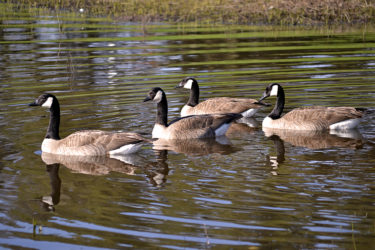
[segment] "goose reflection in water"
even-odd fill
[[[267,138],[271,140],[272,140],[274,144],[276,152],[276,156],[272,155],[271,154],[267,156],[267,164],[272,167],[271,175],[278,175],[277,171],[279,167],[279,165],[283,163],[285,160],[285,150],[284,143],[280,138],[280,137],[276,135],[272,135]]]
[[[134,164],[136,155],[123,156],[119,159],[115,158],[111,158],[103,156],[69,156],[53,154],[42,152],[41,156],[43,161],[47,164],[61,163],[62,164],[74,172],[79,173],[93,175],[105,175],[111,172],[117,172],[126,174],[130,175],[134,175],[136,167]]]
[[[48,165],[62,164],[73,172],[91,175],[105,175],[111,172],[116,172],[131,175],[135,175],[137,170],[144,172],[149,179],[150,183],[154,185],[160,185],[166,181],[166,177],[169,171],[168,166],[166,163],[167,155],[165,152],[156,152],[156,162],[147,161],[139,156],[134,154],[132,155],[119,155],[115,158],[111,158],[103,156],[69,156],[59,155],[42,152],[42,160]]]
[[[280,166],[285,160],[285,149],[284,142],[290,143],[291,145],[299,147],[303,147],[311,149],[322,149],[338,147],[357,149],[362,147],[364,143],[364,139],[358,130],[354,130],[342,131],[333,133],[328,131],[295,131],[279,129],[275,129],[263,128],[263,131],[268,139],[272,140],[274,144],[276,152],[276,156],[267,155],[267,162],[272,168],[271,175],[278,175],[277,171]]]
[[[320,149],[337,147],[341,147],[357,149],[362,147],[364,143],[364,139],[358,130],[334,131],[297,131],[291,130],[277,129],[263,128],[263,131],[266,137],[270,137],[276,134],[283,141],[289,143],[294,146],[298,146],[305,147],[311,149]]]
[[[258,121],[255,118],[251,117],[243,117],[232,123],[231,126],[232,127],[235,129],[236,127],[240,127],[244,128],[244,126],[235,126],[238,125],[247,125],[247,127],[252,128],[258,128],[260,125]]]
[[[169,172],[169,168],[167,162],[168,155],[168,151],[166,150],[155,150],[156,160],[156,162],[152,163],[145,169],[145,173],[151,184],[158,187],[165,183],[166,181],[166,176],[167,176]]]
[[[243,136],[247,137],[248,136],[254,134],[259,126],[259,123],[253,118],[242,118],[234,122],[233,122],[227,131],[225,135],[231,137],[239,137],[243,138]]]
[[[60,164],[56,163],[53,164],[47,165],[46,166],[46,170],[49,174],[50,180],[51,190],[51,194],[47,196],[43,196],[41,199],[43,209],[46,211],[54,211],[56,206],[60,201],[61,180],[59,176],[59,172]]]
[[[175,139],[173,140],[159,139],[153,142],[153,150],[169,150],[173,151],[177,153],[182,153],[188,155],[206,155],[215,153],[224,154],[230,154],[239,150],[232,146],[228,138],[224,136],[213,138],[187,139]]]
[[[134,169],[137,167],[130,167],[130,165],[115,159],[111,158],[104,159],[100,157],[80,157],[76,158],[72,157],[66,157],[45,153],[43,153],[42,158],[45,163],[47,163],[46,170],[49,174],[51,189],[51,195],[42,196],[39,200],[41,203],[43,210],[48,211],[55,211],[55,207],[60,201],[61,180],[59,176],[60,163],[55,162],[59,161],[70,169],[80,173],[88,174],[101,175],[113,171],[129,174],[134,174]],[[159,186],[166,182],[166,177],[169,172],[168,164],[166,163],[168,154],[166,149],[159,151],[155,151],[156,157],[156,162],[148,163],[144,169],[144,172],[152,185]],[[98,160],[99,161],[95,164],[94,160]],[[100,168],[94,169],[99,166]]]

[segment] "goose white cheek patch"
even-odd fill
[[[153,100],[155,102],[159,103],[161,101],[162,97],[162,91],[159,90],[155,96]]]
[[[278,92],[278,86],[276,85],[274,85],[271,90],[270,95],[271,96],[277,96]]]
[[[53,102],[53,98],[52,97],[48,97],[47,101],[42,104],[42,107],[50,108],[51,107]]]
[[[190,78],[184,86],[184,88],[189,89],[193,88],[192,87],[193,80],[191,79]]]

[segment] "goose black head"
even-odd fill
[[[144,100],[143,102],[152,101],[159,103],[163,98],[164,97],[165,99],[165,94],[163,90],[159,87],[155,87],[150,90],[147,96]]]
[[[282,87],[277,83],[272,83],[267,86],[265,91],[264,92],[262,97],[258,100],[259,102],[271,96],[278,96],[280,89],[282,89]]]
[[[34,101],[35,102],[29,104],[29,106],[39,106],[47,108],[51,108],[53,104],[58,104],[57,98],[54,95],[46,93],[41,95]]]
[[[187,77],[183,79],[176,87],[177,88],[182,88],[191,89],[193,85],[198,85],[197,81],[192,77]]]

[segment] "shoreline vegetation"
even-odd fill
[[[120,21],[130,21],[146,23],[151,22],[191,22],[217,24],[261,24],[284,25],[318,25],[361,24],[371,24],[375,23],[375,0],[16,0],[5,0],[5,4],[10,8],[25,8],[34,9],[41,11],[64,12],[73,12],[85,14],[93,16],[108,16]]]

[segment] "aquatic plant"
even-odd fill
[[[93,1],[83,0],[67,0],[63,1],[59,0],[5,0],[5,3],[17,8],[29,8],[56,11],[63,11],[74,12],[82,15],[87,14],[99,16],[109,16],[126,21],[137,21],[143,23],[153,21],[186,22],[213,23],[258,24],[277,24],[294,25],[299,24],[306,25],[319,24],[360,23],[367,23],[374,22],[375,10],[375,0],[323,0],[319,1],[309,0],[194,0],[100,0]]]

